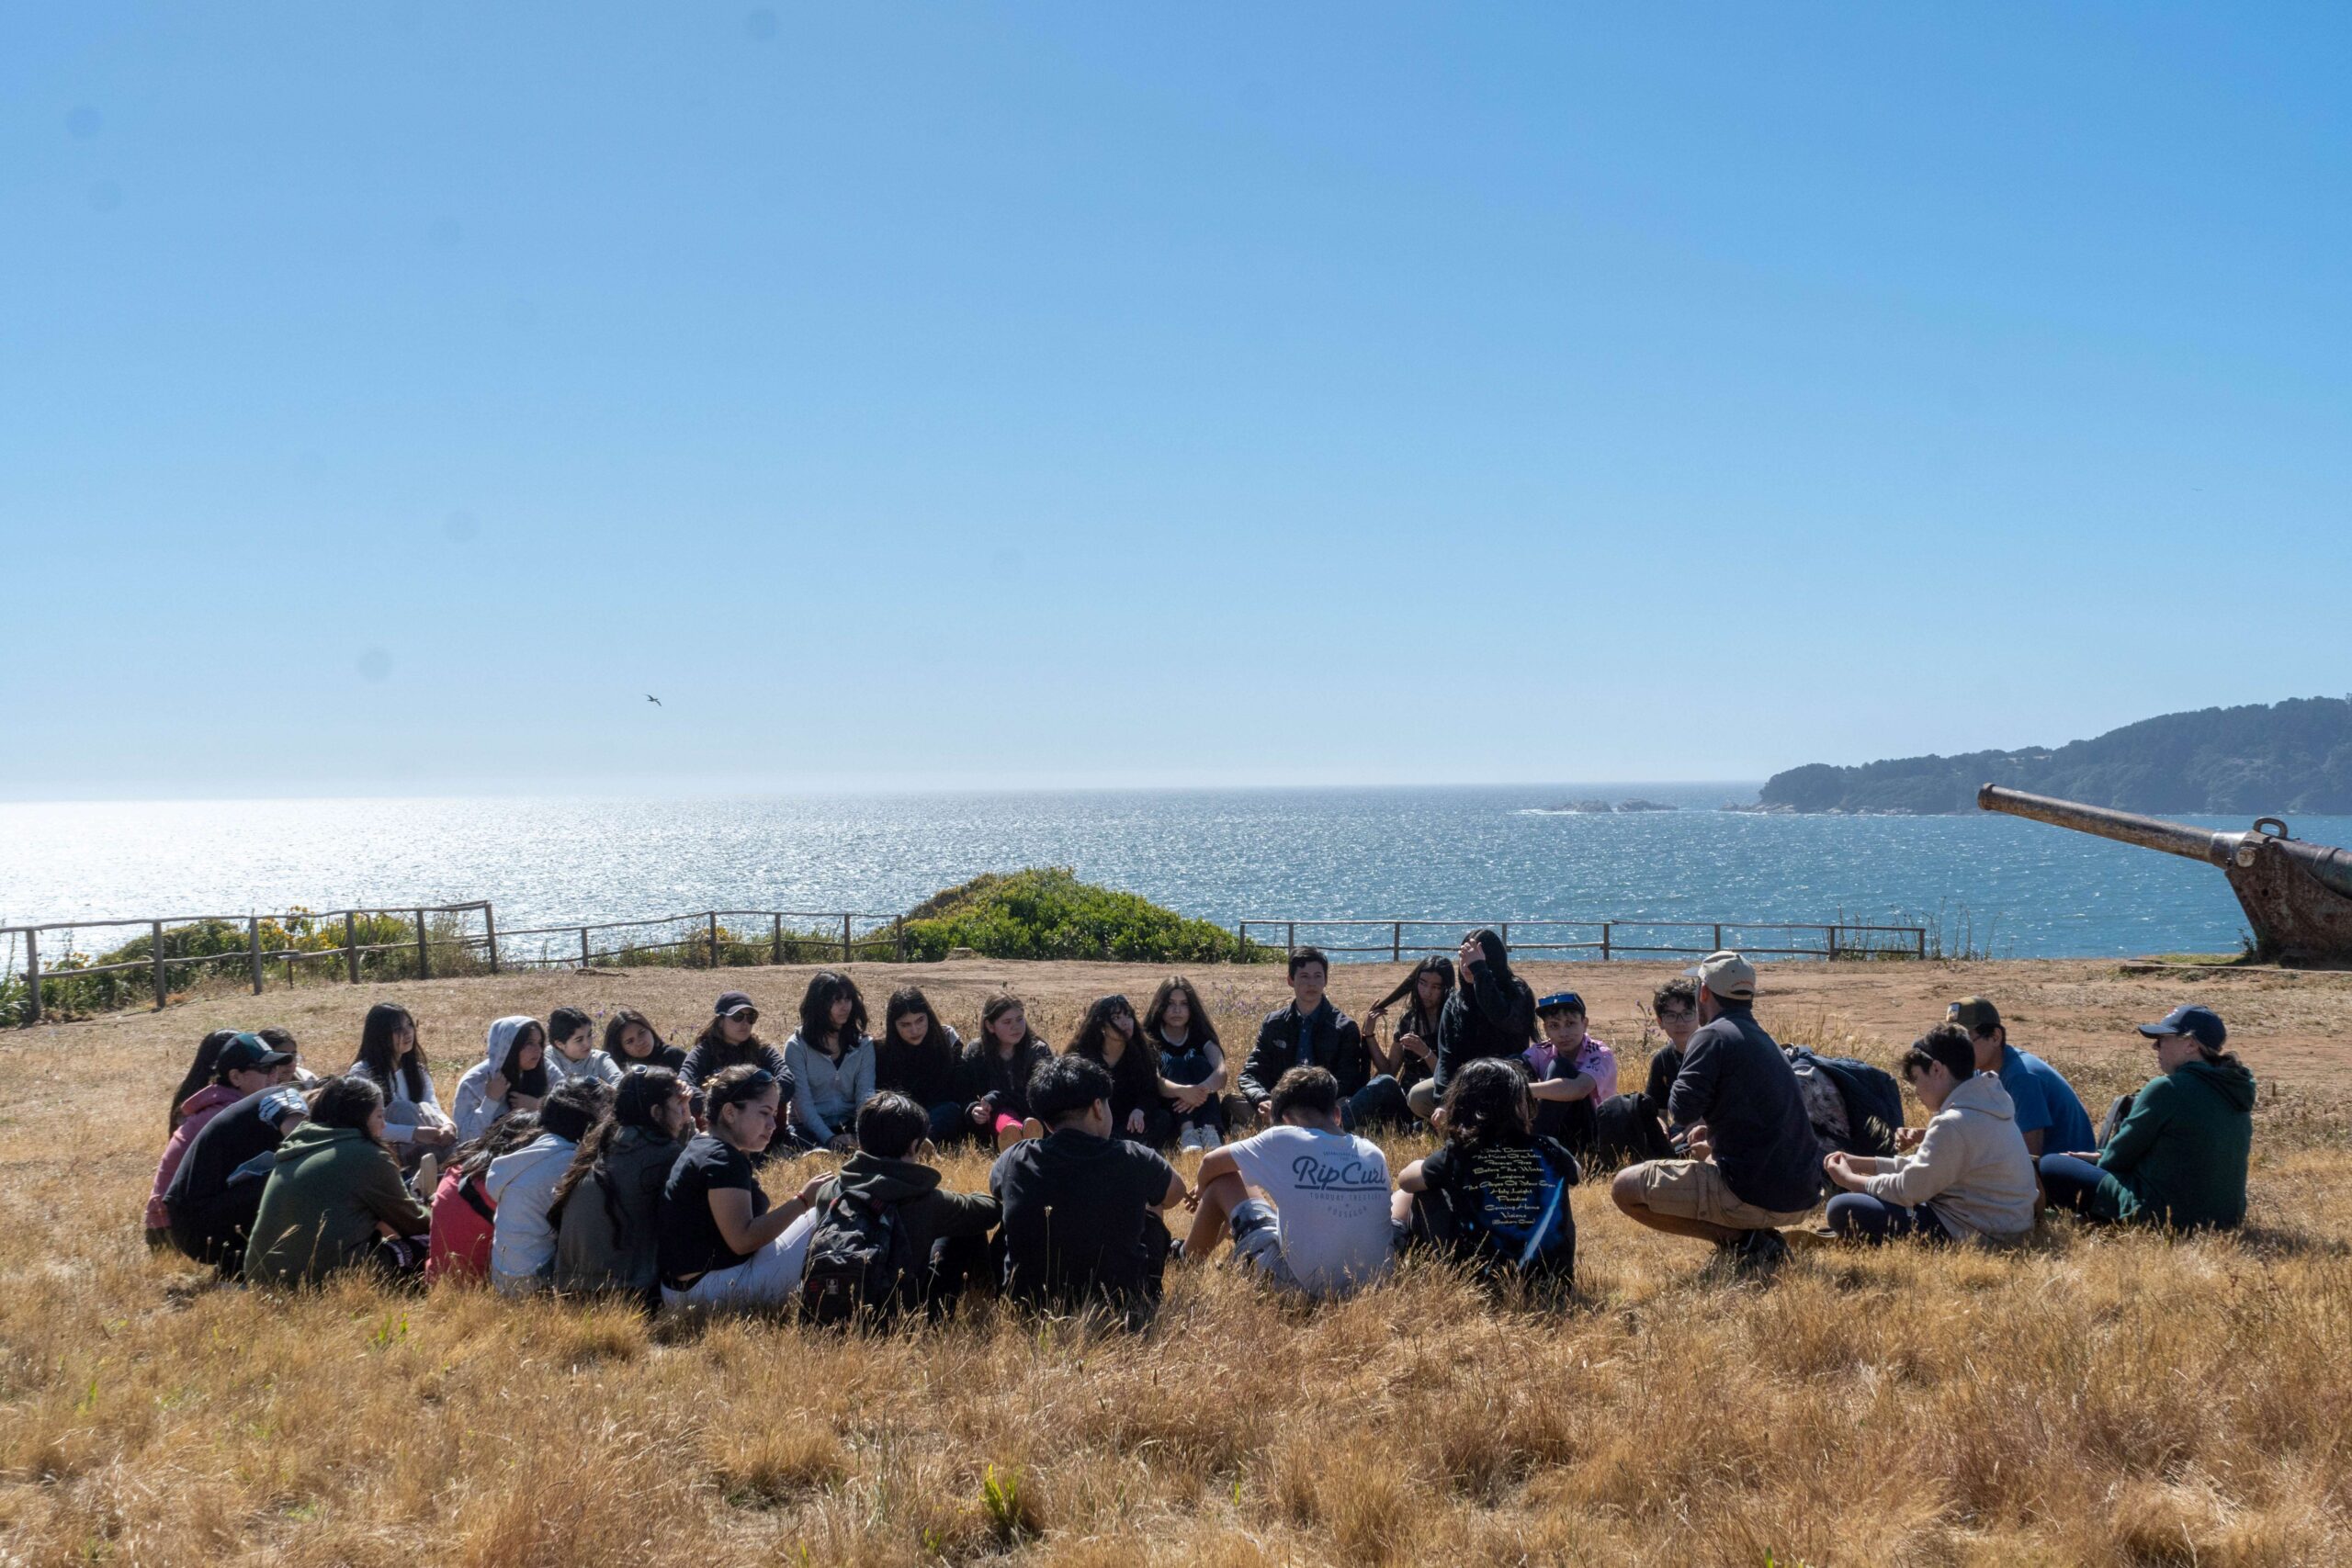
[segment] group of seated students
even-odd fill
[[[765,1044],[749,996],[727,991],[690,1050],[667,1045],[643,1013],[621,1009],[601,1029],[581,1010],[497,1019],[444,1113],[413,1015],[388,1002],[370,1008],[347,1071],[313,1080],[283,1032],[208,1034],[178,1094],[145,1218],[151,1239],[253,1284],[293,1286],[360,1267],[395,1280],[485,1279],[501,1292],[624,1295],[652,1308],[797,1308],[818,1321],[948,1310],[974,1290],[1057,1311],[1102,1310],[1131,1326],[1152,1317],[1169,1265],[1207,1261],[1229,1237],[1238,1261],[1274,1289],[1328,1299],[1385,1278],[1398,1252],[1425,1247],[1487,1282],[1564,1288],[1573,1280],[1576,1232],[1568,1194],[1587,1163],[1619,1164],[1611,1197],[1640,1224],[1715,1244],[1737,1271],[1768,1271],[1826,1196],[1826,1234],[1862,1242],[2018,1239],[2050,1203],[2093,1222],[2232,1227],[2243,1221],[2254,1084],[2211,1010],[2190,1006],[2143,1028],[2160,1071],[2094,1131],[2079,1098],[2050,1065],[2010,1044],[1993,1004],[1969,998],[1905,1052],[1899,1071],[1929,1115],[1924,1129],[1905,1129],[1900,1091],[1880,1068],[1774,1043],[1755,1020],[1756,971],[1736,953],[1717,953],[1652,998],[1662,1046],[1640,1091],[1619,1093],[1617,1062],[1574,992],[1534,998],[1494,931],[1477,931],[1453,959],[1422,963],[1358,1025],[1328,999],[1329,960],[1308,948],[1289,960],[1292,1002],[1266,1016],[1237,1076],[1195,987],[1180,976],[1160,984],[1140,1020],[1124,997],[1097,1000],[1059,1053],[1036,1038],[1016,997],[993,997],[967,1044],[912,986],[892,995],[877,1041],[854,982],[832,970],[813,976],[786,1046]],[[967,1140],[997,1151],[986,1193],[943,1190],[936,1153]],[[772,1207],[759,1176],[770,1160],[823,1149],[843,1157]],[[1425,1122],[1442,1142],[1396,1173],[1366,1132]],[[1163,1155],[1171,1146],[1202,1156],[1190,1183]]]

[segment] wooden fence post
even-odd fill
[[[488,957],[491,973],[495,976],[501,973],[493,906],[486,900],[482,906],[488,948]]]
[[[167,1004],[167,987],[164,957],[163,923],[159,920],[151,923],[153,971],[155,1010],[162,1010]]]
[[[1915,957],[1923,962],[1925,958],[1925,927],[1912,929],[1915,941]]]
[[[842,917],[842,961],[845,964],[851,962],[853,957],[852,915],[845,912]]]
[[[356,911],[345,911],[345,947],[349,982],[355,986],[361,982],[361,959],[356,940]]]
[[[1601,924],[1601,944],[1602,961],[1609,962],[1611,956],[1611,923],[1604,920]]]
[[[256,997],[264,993],[264,975],[260,943],[258,916],[249,917],[249,952],[253,989]]]
[[[1825,927],[1826,956],[1834,961],[1838,955],[1838,927],[1832,925]]]
[[[429,950],[424,911],[421,908],[414,911],[419,964],[419,979],[429,978]]]
[[[27,978],[28,1000],[28,1023],[37,1023],[40,1021],[42,1005],[41,977],[38,944],[38,931],[28,928],[25,932],[27,942]]]
[[[894,917],[894,944],[897,961],[902,964],[907,961],[907,952],[904,916]]]
[[[1713,927],[1713,951],[1722,951],[1723,945],[1722,926],[1719,922]]]
[[[718,927],[716,911],[708,912],[708,943],[712,966],[715,970],[720,966],[720,951]]]
[[[772,915],[771,963],[775,965],[780,965],[784,963],[783,951],[782,916],[779,912]]]
[[[1294,919],[1286,924],[1286,958],[1295,953],[1295,931],[1296,923]]]
[[[1392,963],[1401,962],[1401,921],[1392,922]]]
[[[588,927],[582,926],[580,931],[581,969],[585,973],[591,966],[590,935]]]

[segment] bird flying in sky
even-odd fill
[[[663,705],[659,698],[649,694],[645,699],[655,705]]]

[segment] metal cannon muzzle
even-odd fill
[[[1979,808],[2025,818],[2222,867],[2246,913],[2258,955],[2296,964],[2352,964],[2352,851],[2294,840],[2281,818],[2259,818],[2247,831],[2217,831],[1986,784],[1978,791]]]

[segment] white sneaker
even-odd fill
[[[1213,1126],[1197,1129],[1200,1149],[1204,1152],[1213,1151],[1220,1146],[1223,1141],[1220,1134]]]
[[[1188,1125],[1181,1134],[1178,1146],[1181,1152],[1201,1152],[1203,1147],[1201,1129]]]

